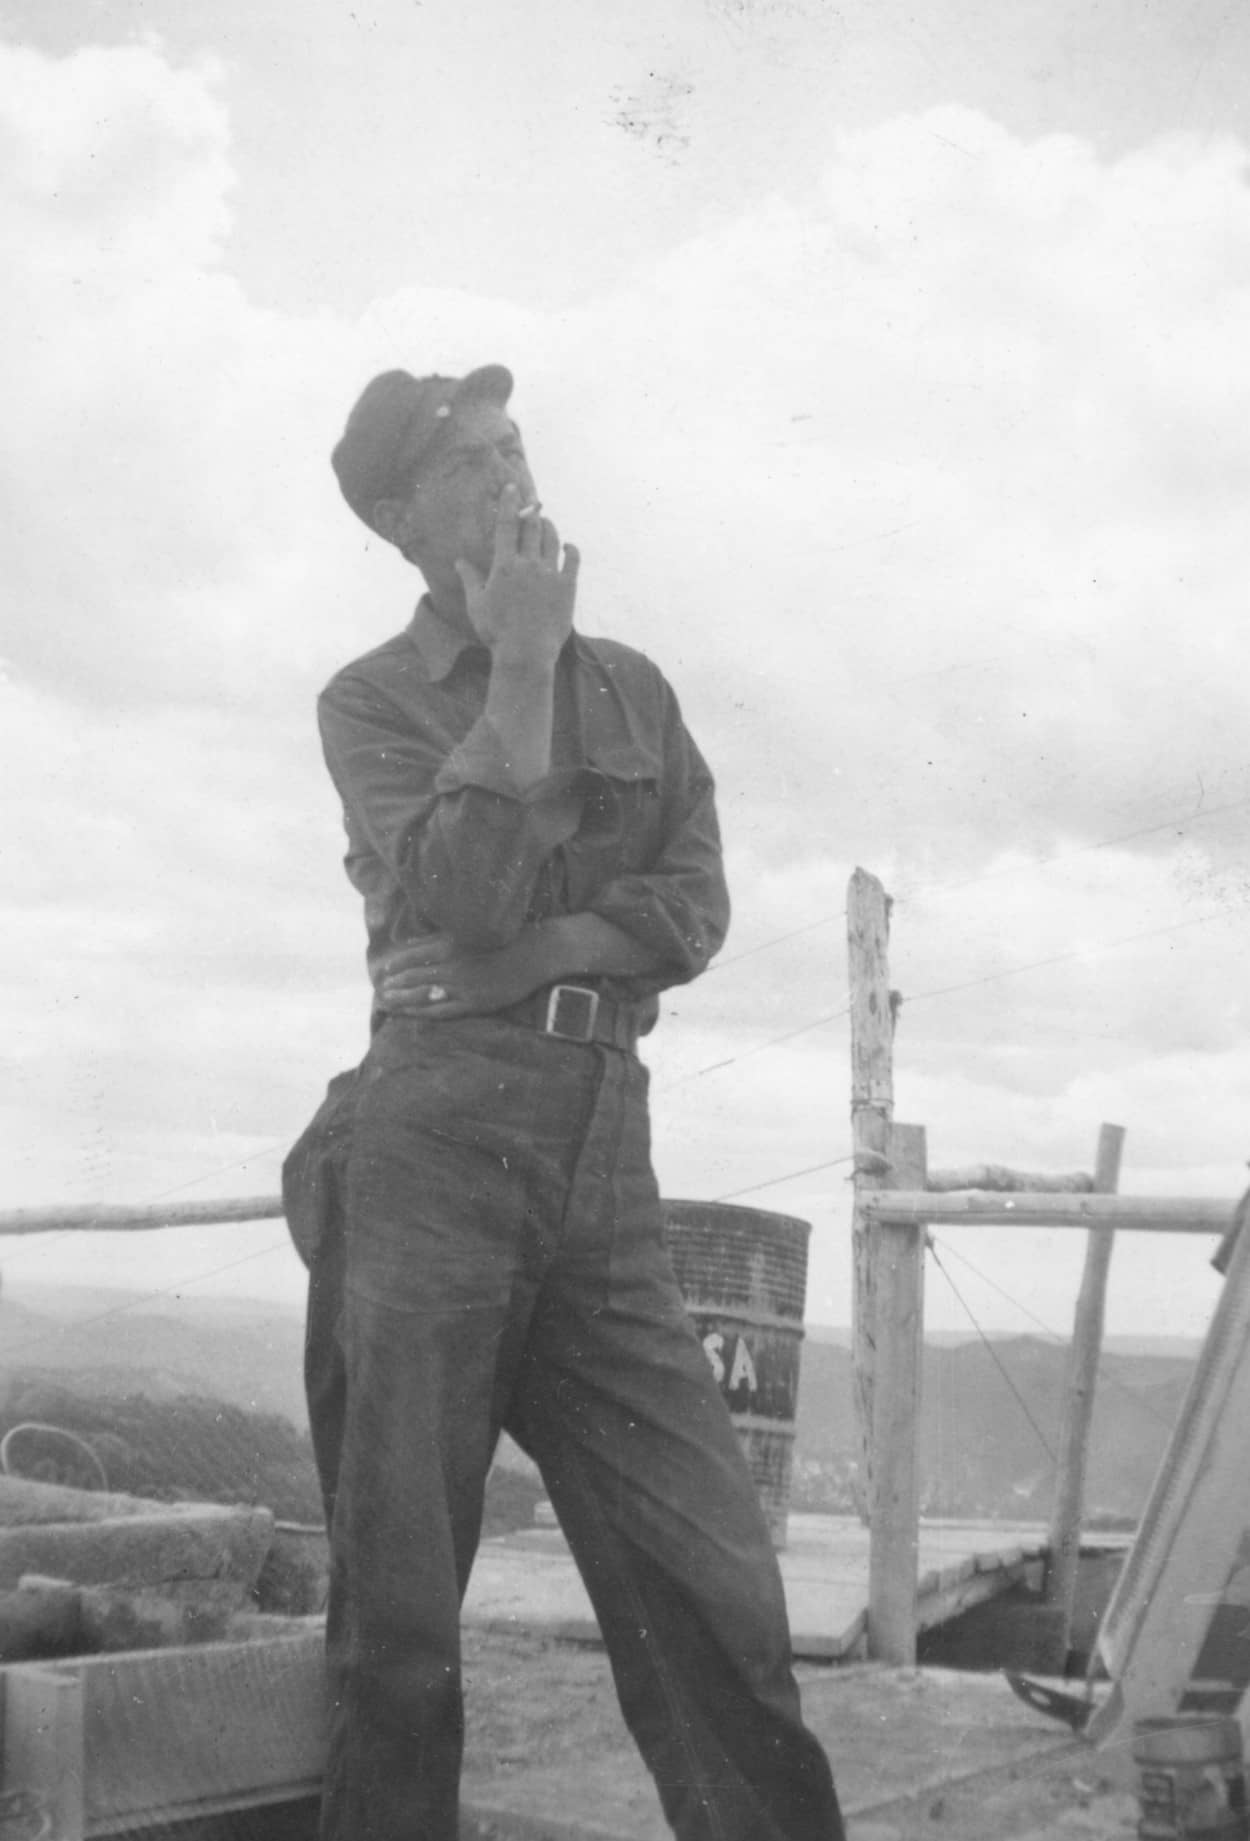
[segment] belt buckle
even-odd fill
[[[544,1029],[547,1034],[588,1045],[593,1039],[600,1003],[600,993],[594,989],[570,984],[559,984],[552,987],[549,993]],[[571,1006],[572,1015],[564,1020]]]

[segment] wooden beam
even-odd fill
[[[873,1412],[873,1472],[867,1637],[870,1659],[904,1667],[914,1666],[916,1655],[920,1485],[918,1445],[922,1387],[925,1237],[923,1228],[886,1225],[875,1229],[876,1319]],[[885,1180],[923,1187],[927,1146],[923,1127],[897,1124],[890,1127],[887,1143],[888,1171]]]
[[[1109,1747],[1097,1762],[1126,1777],[1135,1722],[1199,1709],[1207,1692],[1214,1687],[1234,1715],[1244,1708],[1250,1680],[1250,1652],[1239,1602],[1246,1564],[1246,1530],[1250,1525],[1250,1465],[1246,1464],[1245,1429],[1250,1422],[1250,1238],[1241,1237],[1219,1293],[1189,1386],[1097,1635],[1098,1657],[1112,1680],[1111,1694],[1097,1707],[1084,1731],[1093,1745]]]
[[[1115,1231],[1112,1225],[1090,1229],[1069,1354],[1050,1528],[1050,1560],[1046,1597],[1062,1615],[1056,1641],[1062,1652],[1055,1657],[1056,1673],[1064,1673],[1075,1605],[1088,1452],[1104,1326],[1107,1285]],[[1122,1127],[1104,1124],[1099,1133],[1094,1180],[1098,1193],[1113,1194],[1118,1184],[1125,1133]]]
[[[148,1231],[173,1227],[228,1224],[281,1217],[284,1211],[280,1196],[268,1196],[211,1201],[184,1202],[169,1204],[136,1204],[27,1207],[0,1211],[0,1236],[18,1236],[49,1232],[82,1231]]]
[[[1041,1227],[1086,1229],[1105,1225],[1127,1231],[1223,1234],[1231,1224],[1236,1202],[1212,1198],[1022,1193],[1001,1196],[987,1193],[940,1194],[927,1191],[907,1192],[876,1191],[864,1197],[863,1206],[866,1227],[887,1222],[900,1225]]]
[[[852,1319],[854,1398],[860,1458],[860,1515],[870,1521],[874,1491],[873,1450],[877,1267],[875,1243],[864,1213],[865,1200],[881,1185],[887,1170],[887,1141],[893,1113],[892,1053],[894,1024],[888,973],[889,901],[881,881],[858,867],[849,881],[847,906],[851,1058],[851,1108],[854,1202],[852,1224],[853,1276]]]

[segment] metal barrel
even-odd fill
[[[1138,1767],[1138,1796],[1141,1818],[1137,1832],[1142,1841],[1248,1841],[1247,1808],[1240,1725],[1235,1718],[1185,1715],[1140,1720],[1134,1725],[1133,1758]]]
[[[810,1223],[794,1217],[742,1206],[685,1200],[663,1201],[669,1251],[684,1300],[733,1419],[776,1546],[785,1546],[793,1463]]]

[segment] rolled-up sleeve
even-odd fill
[[[370,683],[347,676],[335,680],[318,701],[318,717],[325,759],[350,819],[402,889],[412,912],[471,952],[506,945],[524,925],[535,880],[544,861],[577,831],[582,806],[581,775],[559,771],[523,791],[512,781],[499,739],[488,719],[480,717],[459,743],[449,748],[437,734],[425,732]]]
[[[682,720],[674,693],[664,684],[662,720],[661,841],[657,855],[644,870],[620,874],[606,883],[588,903],[590,909],[651,950],[658,961],[656,978],[637,981],[658,989],[693,979],[702,972],[724,941],[731,918],[712,774]]]

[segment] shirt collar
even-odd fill
[[[444,618],[435,608],[429,596],[425,595],[420,600],[408,629],[409,635],[425,663],[432,681],[440,682],[449,676],[463,652],[481,645],[476,636]]]
[[[486,650],[479,638],[442,617],[426,594],[421,598],[408,628],[408,634],[422,657],[432,681],[441,682],[449,676],[463,653],[473,650]],[[580,657],[584,652],[584,642],[575,631],[572,637],[574,650]]]

